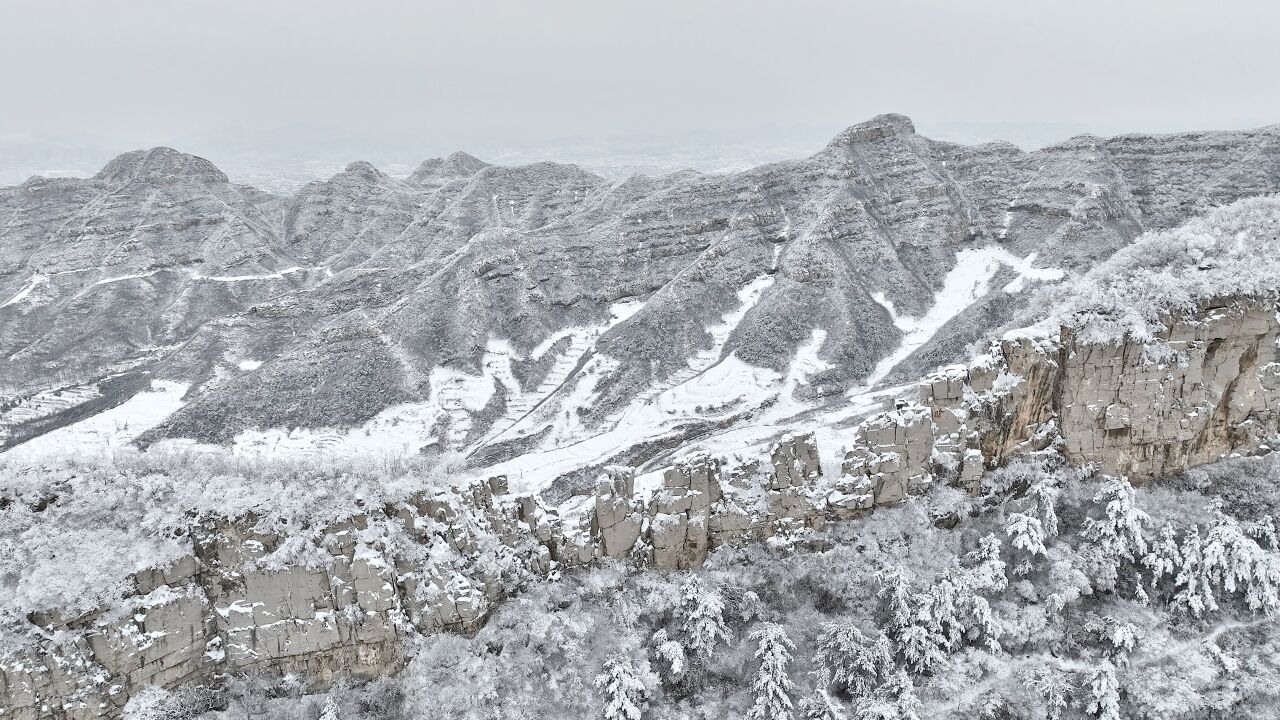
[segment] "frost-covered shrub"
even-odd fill
[[[1161,318],[1167,314],[1193,311],[1201,300],[1237,296],[1276,297],[1280,290],[1280,195],[1245,199],[1214,210],[1175,229],[1146,233],[1076,280],[1042,290],[1030,314],[1075,328],[1081,340],[1090,343],[1118,343],[1126,338],[1146,342],[1162,329]]]

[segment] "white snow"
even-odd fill
[[[589,406],[595,399],[594,389],[599,377],[616,366],[616,361],[597,354],[577,376],[552,423],[553,428],[539,449],[487,469],[488,474],[507,474],[513,492],[536,491],[564,472],[603,460],[619,450],[646,439],[658,438],[670,433],[674,427],[694,419],[723,418],[756,408],[776,395],[784,377],[772,370],[750,366],[731,353],[722,359],[723,348],[732,332],[773,282],[773,275],[761,274],[738,290],[739,305],[721,317],[721,321],[707,329],[713,345],[696,353],[688,362],[687,367],[654,389],[635,398],[627,407],[602,425],[606,428],[594,435],[586,435],[587,431],[574,409]]]
[[[610,306],[611,322],[597,327],[570,327],[558,332],[529,354],[535,358],[545,354],[559,337],[572,337],[570,347],[558,358],[548,377],[533,391],[524,390],[512,371],[512,360],[520,356],[506,339],[489,338],[481,363],[481,374],[475,375],[453,368],[435,367],[430,374],[430,399],[424,402],[406,403],[386,409],[357,428],[276,428],[244,431],[233,439],[236,455],[300,457],[315,454],[391,457],[417,454],[424,448],[437,443],[436,434],[440,424],[448,421],[447,448],[462,449],[473,424],[472,415],[488,405],[501,385],[507,396],[507,416],[499,419],[491,438],[510,428],[540,400],[556,390],[602,333],[628,318],[642,307],[642,301],[628,299]],[[564,434],[577,432],[576,415],[556,415]],[[591,385],[583,385],[570,400],[575,403],[590,401]],[[237,364],[243,370],[255,370],[262,362],[244,359]],[[604,369],[607,358],[600,358],[596,365]]]
[[[417,454],[425,447],[435,444],[435,428],[445,412],[434,402],[403,404],[387,408],[358,428],[348,429],[327,428],[286,430],[278,428],[242,432],[234,438],[233,452],[238,455],[258,456],[302,457],[312,455],[361,455],[381,457],[397,457]]]
[[[0,413],[0,441],[8,436],[12,427],[38,419],[51,416],[101,396],[97,384],[87,384],[73,387],[42,391],[22,400],[7,411]]]
[[[105,278],[96,281],[93,286],[97,286],[125,281],[150,277],[159,273],[160,269],[157,269],[144,272],[115,277]]]
[[[956,264],[944,279],[943,288],[935,297],[933,304],[923,317],[915,318],[898,315],[892,303],[881,293],[872,294],[873,299],[888,311],[893,322],[905,335],[897,349],[879,362],[860,388],[852,389],[851,394],[861,393],[876,385],[900,363],[927,342],[947,323],[989,292],[989,284],[1003,264],[1018,273],[1018,277],[1004,286],[1004,291],[1012,293],[1020,291],[1027,280],[1054,281],[1062,279],[1064,271],[1054,268],[1033,268],[1035,253],[1021,259],[1002,247],[993,245],[984,248],[963,250],[957,253]]]
[[[4,303],[0,304],[0,308],[6,307],[20,303],[27,299],[31,294],[39,285],[48,283],[49,277],[35,272],[24,287],[10,299]]]
[[[1018,293],[1024,289],[1026,280],[1042,282],[1056,282],[1062,280],[1065,276],[1065,272],[1058,268],[1036,268],[1032,267],[1038,253],[1032,253],[1025,258],[1020,259],[1006,251],[999,259],[1018,273],[1018,277],[1004,286],[1003,291],[1007,293]]]
[[[236,282],[280,279],[290,274],[315,270],[327,270],[327,267],[305,267],[294,266],[277,272],[264,274],[229,276],[203,276],[197,273],[191,273],[191,280],[203,280],[219,282]]]
[[[613,303],[610,308],[610,321],[602,326],[574,326],[558,331],[534,348],[529,355],[529,359],[538,359],[545,355],[555,343],[566,337],[571,339],[570,346],[558,355],[551,369],[536,387],[531,390],[520,388],[513,378],[507,385],[508,393],[506,411],[481,442],[488,443],[508,435],[521,436],[545,427],[549,419],[554,418],[553,434],[567,432],[579,425],[575,414],[565,415],[556,411],[559,406],[578,407],[594,398],[594,387],[599,377],[594,375],[587,381],[581,380],[589,373],[610,372],[616,364],[605,366],[614,361],[603,357],[589,359],[579,374],[579,380],[566,386],[571,374],[603,334],[632,317],[644,307],[644,301],[637,299],[625,299]],[[563,390],[568,395],[553,403],[544,402]]]
[[[190,384],[153,379],[150,390],[139,393],[120,405],[81,421],[37,437],[5,452],[4,457],[30,459],[66,453],[70,451],[82,454],[96,454],[126,444],[156,425],[183,406],[183,398]]]

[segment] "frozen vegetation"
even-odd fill
[[[1062,323],[1076,327],[1085,342],[1118,342],[1127,337],[1141,341],[1150,340],[1162,326],[1160,318],[1195,310],[1202,301],[1243,296],[1273,298],[1280,294],[1280,196],[1272,195],[1242,200],[1194,219],[1175,229],[1144,234],[1078,279],[1044,291],[1030,314],[1041,313],[1045,327]]]
[[[941,488],[918,502],[859,521],[796,533],[778,542],[718,550],[701,571],[670,573],[607,563],[535,585],[506,604],[475,635],[437,634],[417,639],[401,674],[365,685],[341,681],[329,695],[306,695],[301,679],[251,676],[234,680],[210,718],[391,720],[429,718],[1038,718],[1274,718],[1280,670],[1275,658],[1280,646],[1280,561],[1273,519],[1280,507],[1280,461],[1273,457],[1229,461],[1135,489],[1126,482],[1059,465],[1048,456],[1024,460],[987,475],[975,496]],[[131,702],[129,718],[195,717],[215,699],[190,690],[143,694]]]

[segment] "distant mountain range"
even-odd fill
[[[811,157],[709,176],[692,171],[611,181],[571,164],[492,165],[462,152],[429,161],[399,180],[362,161],[285,197],[235,183],[207,160],[164,148],[125,153],[88,179],[33,178],[0,193],[0,446],[31,454],[72,443],[219,444],[247,453],[461,451],[477,465],[505,463],[514,473],[558,473],[623,456],[640,465],[673,442],[755,424],[767,429],[792,414],[845,405],[863,388],[961,358],[974,340],[1013,318],[1034,284],[1081,272],[1148,230],[1163,229],[1238,198],[1280,191],[1280,129],[1103,138],[1083,136],[1030,153],[1004,142],[969,146],[926,139],[901,115],[884,115],[846,129]]]

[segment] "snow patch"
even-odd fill
[[[293,273],[322,270],[327,271],[327,267],[305,267],[294,266],[277,272],[264,274],[231,276],[204,276],[193,272],[190,277],[194,280],[221,282],[239,282],[281,279]]]
[[[1004,292],[1015,293],[1021,291],[1027,280],[1040,281],[1058,281],[1066,275],[1060,268],[1032,268],[1036,254],[1021,259],[1001,246],[989,246],[985,248],[961,250],[957,255],[956,263],[944,279],[942,290],[935,296],[933,306],[920,318],[900,316],[892,303],[881,293],[874,293],[871,298],[887,310],[893,322],[905,335],[897,349],[879,362],[860,388],[855,388],[851,393],[860,393],[880,382],[899,364],[927,342],[947,323],[988,293],[990,281],[1004,265],[1018,273],[1018,277],[1004,286]]]
[[[0,305],[0,308],[11,306],[25,301],[38,286],[48,283],[50,277],[37,273],[35,273],[21,290],[6,302]]]
[[[190,384],[153,379],[150,390],[139,393],[120,405],[81,421],[34,438],[5,452],[5,458],[34,459],[68,452],[89,453],[105,452],[130,442],[146,431],[158,425],[185,404],[182,399],[189,388]]]

